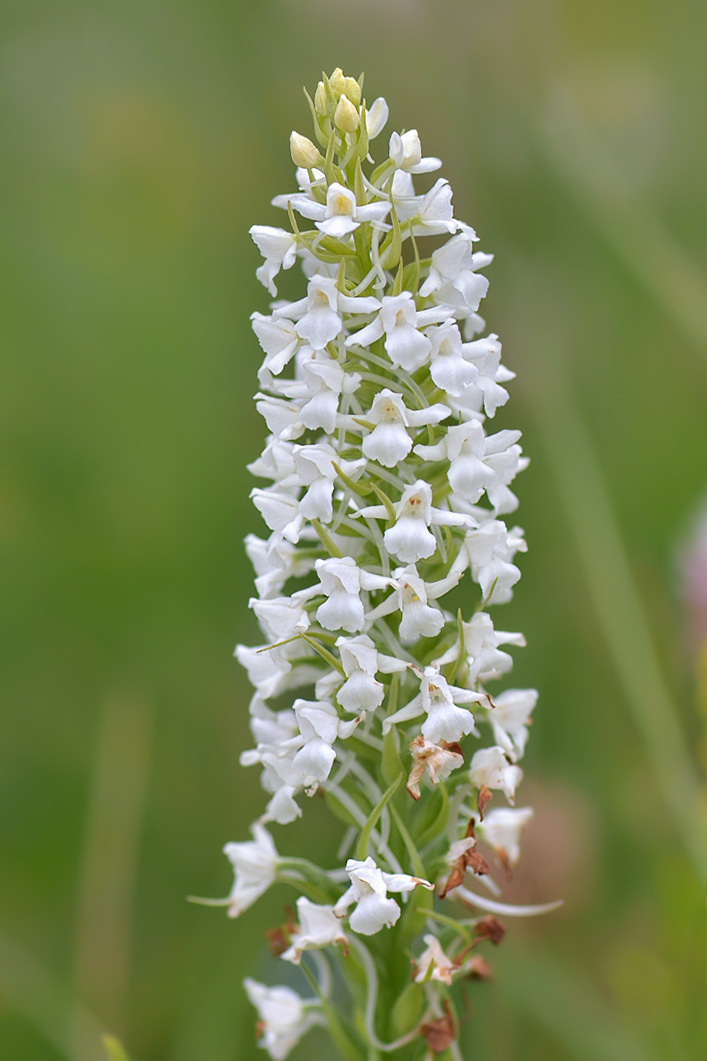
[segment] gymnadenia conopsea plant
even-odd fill
[[[345,1059],[461,1057],[456,1036],[466,1003],[462,984],[489,974],[477,944],[499,942],[505,930],[499,917],[540,911],[499,902],[498,883],[518,862],[520,833],[533,811],[513,805],[536,691],[527,689],[488,690],[512,668],[506,647],[524,645],[522,634],[497,631],[488,609],[509,600],[520,573],[513,558],[526,548],[521,530],[505,521],[518,505],[509,485],[525,464],[517,431],[490,428],[513,374],[500,364],[501,344],[476,312],[489,284],[480,271],[492,258],[474,249],[475,231],[453,216],[451,187],[442,177],[421,192],[414,182],[439,169],[440,160],[423,156],[417,130],[391,134],[384,159],[376,166],[369,155],[389,116],[382,97],[367,107],[359,82],[337,70],[319,83],[312,101],[313,140],[293,132],[289,143],[299,190],[275,198],[290,227],[253,226],[250,233],[264,259],[256,274],[274,298],[269,314],[253,313],[252,326],[264,353],[256,401],[269,433],[262,453],[249,469],[262,482],[251,494],[270,536],[246,538],[257,594],[250,602],[262,630],[263,644],[235,650],[255,689],[249,710],[255,747],[241,755],[244,766],[259,767],[268,801],[248,840],[225,845],[236,875],[227,910],[238,917],[277,881],[300,891],[284,924],[269,932],[272,950],[288,967],[285,987],[244,981],[259,1016],[258,1039],[273,1059],[284,1059],[308,1028],[326,1025],[336,1049]],[[321,866],[284,853],[287,826],[306,813],[315,798],[341,822],[341,842]],[[297,301],[277,299],[276,279],[299,262],[304,276]],[[294,965],[304,974],[306,998],[291,987]]]

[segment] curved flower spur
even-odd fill
[[[295,913],[269,934],[274,954],[306,973],[311,997],[246,980],[246,989],[259,1014],[260,1043],[274,1059],[284,1058],[309,1027],[325,1024],[340,1055],[352,1061],[395,1051],[395,1057],[461,1057],[457,1037],[462,1005],[459,981],[489,974],[476,945],[499,942],[505,929],[496,915],[538,913],[555,905],[518,908],[501,902],[497,883],[518,863],[521,832],[533,811],[513,805],[536,692],[512,689],[492,694],[486,687],[509,672],[513,659],[501,646],[523,646],[523,635],[496,630],[486,608],[509,600],[520,573],[514,557],[526,548],[520,528],[505,524],[518,502],[509,485],[526,464],[514,430],[488,431],[513,374],[502,366],[497,336],[480,337],[485,325],[477,310],[489,283],[480,271],[492,258],[474,249],[476,233],[453,215],[451,188],[442,177],[422,192],[413,179],[440,169],[440,160],[423,156],[418,131],[392,132],[383,162],[371,162],[371,144],[387,123],[389,109],[382,98],[367,106],[358,81],[337,70],[319,82],[311,104],[313,140],[293,131],[289,142],[299,190],[273,200],[289,219],[289,229],[255,225],[250,232],[264,259],[256,274],[275,298],[269,314],[253,313],[253,328],[264,353],[257,402],[270,434],[251,472],[266,483],[251,494],[270,534],[246,539],[258,596],[250,600],[263,632],[263,645],[235,650],[255,689],[250,708],[254,748],[242,754],[243,765],[259,765],[267,802],[247,841],[225,845],[236,875],[227,912],[236,917],[277,881],[299,890]],[[317,793],[342,824],[342,846],[325,866],[280,854],[270,832],[299,818]],[[295,303],[276,299],[278,275],[300,263],[307,292]],[[270,702],[292,692],[291,706],[274,710]],[[454,591],[465,604],[459,611],[444,602]]]

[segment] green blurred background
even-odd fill
[[[260,352],[247,318],[268,299],[253,275],[260,258],[246,233],[251,223],[282,223],[268,200],[293,185],[287,140],[291,127],[309,132],[302,84],[313,88],[322,69],[366,70],[367,97],[387,96],[394,128],[417,126],[426,152],[443,157],[459,216],[471,222],[496,258],[484,312],[518,378],[499,426],[521,427],[533,463],[520,482],[520,513],[530,546],[516,598],[494,621],[528,635],[513,677],[541,689],[520,802],[535,802],[538,816],[512,894],[535,900],[566,898],[562,913],[513,928],[492,961],[498,978],[473,990],[474,1013],[463,1029],[464,1055],[506,1060],[699,1058],[705,1056],[704,818],[699,813],[705,748],[694,652],[686,637],[674,560],[677,544],[707,487],[707,275],[706,5],[658,0],[298,0],[121,0],[5,0],[0,13],[3,376],[0,535],[2,550],[2,869],[0,885],[0,1056],[15,1061],[99,1061],[101,1028],[117,1032],[138,1061],[249,1061],[256,1058],[252,1013],[239,986],[245,973],[275,983],[288,973],[265,954],[261,933],[293,895],[277,888],[238,922],[185,902],[186,894],[224,895],[233,880],[220,846],[243,837],[263,802],[255,774],[237,766],[248,740],[246,680],[230,656],[236,640],[256,640],[242,537],[257,526],[244,465],[256,456],[265,431],[251,403]],[[291,844],[314,855],[337,834],[314,807]],[[292,1057],[329,1058],[326,1043],[314,1035]]]

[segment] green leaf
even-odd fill
[[[354,857],[358,860],[363,860],[368,856],[370,835],[377,822],[383,810],[396,791],[402,779],[402,774],[399,774],[383,795],[372,811],[362,831],[357,844]]]
[[[371,480],[370,484],[376,495],[384,506],[385,507],[388,519],[391,524],[395,522],[395,510],[392,502],[382,489],[372,480]]]
[[[442,834],[446,826],[449,809],[449,801],[445,785],[439,784],[426,804],[422,813],[416,823],[416,834],[415,841],[418,849],[422,848],[431,840]]]
[[[116,1037],[110,1034],[105,1034],[102,1038],[102,1044],[110,1061],[129,1061],[128,1055],[119,1041]]]
[[[324,789],[324,796],[325,802],[330,811],[343,823],[348,826],[359,827],[359,822],[352,816],[350,812],[331,791]]]
[[[311,525],[317,534],[322,543],[332,557],[340,558],[344,555],[327,532],[322,526],[318,520],[312,518]]]
[[[344,485],[353,493],[363,496],[369,495],[371,491],[370,487],[365,484],[356,482],[344,473],[342,471],[340,467],[337,463],[333,462],[333,466],[338,476]],[[356,421],[365,425],[367,422]],[[376,425],[370,424],[371,429]]]
[[[409,855],[415,875],[424,879],[425,877],[425,869],[416,846],[399,812],[393,803],[391,805],[391,813],[395,822],[397,829]]]
[[[336,657],[313,638],[301,631],[299,636],[333,668],[345,678],[345,672],[340,662]]]
[[[391,211],[392,230],[381,250],[380,257],[381,265],[386,269],[392,269],[399,264],[398,273],[396,277],[392,294],[397,295],[402,291],[404,272],[402,256],[402,240],[400,226],[394,207]]]
[[[403,763],[398,748],[398,736],[395,727],[391,727],[385,736],[383,742],[382,773],[385,781],[389,784],[397,777],[405,772]],[[397,691],[393,687],[399,675],[395,674],[391,686],[391,695],[389,699],[389,703],[397,699],[393,694]],[[390,709],[391,714],[394,710],[394,704]]]
[[[345,1029],[336,1010],[323,994],[315,977],[305,964],[301,963],[300,967],[319,999],[330,1035],[341,1056],[346,1061],[363,1061],[363,1055]]]
[[[419,1021],[424,1003],[424,989],[421,983],[411,982],[402,992],[394,1004],[391,1017],[391,1022],[393,1034],[396,1038],[404,1035],[412,1029]]]

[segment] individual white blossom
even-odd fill
[[[447,309],[436,307],[419,311],[410,292],[405,291],[395,296],[383,296],[378,316],[368,325],[353,333],[345,342],[349,346],[367,347],[384,336],[384,347],[393,365],[412,372],[423,365],[429,357],[432,346],[430,338],[419,329],[447,318]]]
[[[389,144],[389,156],[397,168],[412,174],[426,173],[439,169],[442,164],[440,159],[432,157],[422,158],[422,152],[420,139],[416,129],[411,129],[402,134],[392,133]]]
[[[365,618],[364,606],[360,596],[361,590],[372,590],[384,588],[388,583],[388,579],[366,571],[357,565],[355,558],[349,557],[322,559],[316,561],[315,568],[321,583],[321,588],[327,599],[317,610],[316,615],[317,621],[327,630],[343,630],[354,633],[363,629]]]
[[[473,713],[467,708],[460,708],[457,704],[488,703],[487,695],[466,689],[450,686],[437,667],[429,666],[420,674],[420,693],[393,715],[386,718],[383,723],[384,734],[393,725],[419,717],[423,712],[427,716],[421,727],[422,737],[435,744],[441,741],[458,742],[465,735],[476,732]]]
[[[277,295],[274,279],[281,269],[288,270],[294,265],[296,258],[297,243],[294,236],[282,229],[269,226],[263,226],[253,225],[250,230],[250,235],[265,259],[264,263],[256,272],[256,276],[272,295]]]
[[[393,467],[402,461],[411,451],[413,442],[408,429],[431,424],[437,424],[449,416],[449,409],[441,403],[420,410],[408,409],[401,395],[385,387],[374,399],[371,408],[367,413],[366,419],[374,425],[371,433],[365,436],[362,443],[362,450],[365,457],[376,461],[386,467]]]
[[[458,583],[461,573],[454,573],[449,577],[434,583],[425,583],[414,564],[393,571],[390,582],[394,590],[389,597],[368,614],[369,622],[380,617],[397,611],[401,613],[399,635],[403,643],[414,642],[423,637],[433,637],[439,634],[445,624],[445,617],[439,607],[430,605],[429,601],[434,600],[446,593]]]
[[[387,897],[387,892],[407,894],[419,886],[432,890],[434,885],[422,879],[405,874],[392,874],[380,870],[371,856],[363,860],[349,859],[345,867],[351,883],[350,888],[343,894],[334,907],[335,914],[339,917],[345,917],[351,905],[356,904],[349,917],[350,929],[362,935],[373,935],[385,927],[392,927],[400,916],[401,911],[397,902]]]
[[[304,896],[299,896],[296,905],[297,909],[298,927],[291,936],[291,946],[281,955],[284,960],[299,964],[303,951],[340,944],[346,947],[348,939],[342,929],[341,920],[335,915],[333,906],[313,903]]]
[[[533,817],[533,811],[531,807],[519,808],[498,807],[487,812],[482,823],[477,827],[480,834],[497,852],[503,861],[511,868],[518,864],[520,857],[520,834],[523,829]]]
[[[353,298],[342,294],[337,287],[335,279],[317,273],[309,280],[307,296],[298,302],[290,303],[275,310],[275,317],[283,317],[296,322],[295,330],[298,336],[308,342],[314,350],[322,350],[339,335],[343,326],[342,313],[365,314],[374,312],[380,308],[380,302],[372,297]]]
[[[457,769],[463,764],[464,758],[457,744],[443,741],[438,744],[432,743],[420,735],[409,745],[413,758],[413,766],[407,782],[407,791],[416,800],[420,798],[420,789],[419,784],[426,770],[432,784],[437,784],[449,777],[453,770]]]
[[[321,204],[304,195],[295,195],[290,198],[290,205],[303,216],[314,220],[317,228],[326,235],[339,239],[350,234],[363,222],[368,221],[380,223],[388,215],[391,204],[384,202],[376,202],[363,206],[357,204],[354,193],[335,181],[328,187],[325,204]]]
[[[435,935],[427,934],[423,938],[426,947],[417,961],[417,971],[413,980],[418,983],[424,983],[433,979],[451,986],[453,973],[458,969],[444,952]]]
[[[432,253],[429,275],[420,288],[420,294],[424,297],[433,296],[436,302],[441,303],[464,316],[477,310],[481,299],[486,295],[488,288],[488,279],[475,271],[479,266],[488,264],[490,259],[485,255],[483,260],[475,259],[472,248],[476,235],[473,230],[468,227]]]
[[[381,653],[377,650],[373,641],[368,635],[363,634],[353,638],[339,637],[336,642],[346,679],[337,689],[336,696],[339,703],[348,712],[364,712],[375,710],[382,703],[385,693],[385,686],[374,677],[379,672],[387,674],[406,669],[407,663]],[[338,682],[336,676],[332,676],[335,686]]]
[[[475,786],[503,790],[510,803],[514,800],[515,790],[522,777],[522,771],[518,766],[509,762],[502,748],[498,746],[481,749],[474,754],[470,767],[470,780]]]
[[[387,123],[389,116],[389,110],[386,100],[379,96],[373,103],[369,109],[365,112],[367,132],[370,140],[376,138],[380,133]]]
[[[467,681],[469,685],[475,685],[479,682],[486,682],[499,678],[513,667],[513,658],[499,648],[500,644],[523,646],[527,643],[521,633],[508,633],[495,630],[490,616],[484,612],[476,612],[468,622],[462,622],[462,642],[468,670]],[[455,644],[436,661],[438,666],[455,662],[459,655],[459,645]]]
[[[389,552],[405,563],[413,563],[432,556],[437,548],[437,541],[430,529],[431,526],[455,526],[466,527],[473,526],[475,522],[470,516],[434,507],[432,503],[432,490],[426,482],[418,480],[404,489],[401,497],[395,506],[395,524],[384,532],[384,544]],[[372,518],[385,519],[388,514],[384,505],[365,507],[355,514]]]
[[[259,1045],[263,1046],[275,1061],[283,1061],[297,1044],[303,1035],[314,1025],[322,1022],[321,1015],[312,1008],[317,1005],[316,1000],[305,1001],[296,992],[285,986],[268,987],[247,977],[243,984],[249,999],[258,1012],[260,1029],[262,1037]]]
[[[224,852],[234,868],[235,880],[228,900],[228,913],[230,917],[237,917],[252,905],[269,888],[276,878],[279,856],[271,836],[263,826],[256,822],[251,829],[254,840],[237,843],[227,843],[224,847]]]
[[[528,735],[528,727],[531,723],[531,714],[537,702],[538,694],[534,689],[515,690],[509,689],[494,697],[494,706],[488,715],[497,743],[514,762],[523,757]]]

